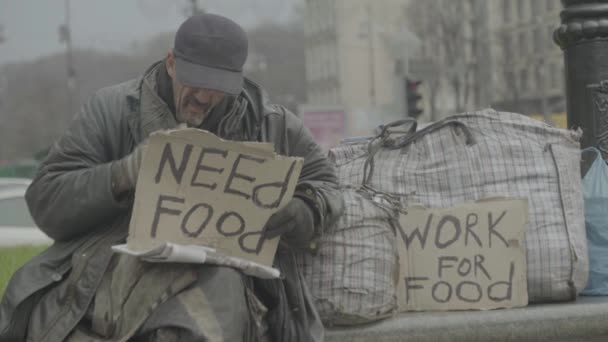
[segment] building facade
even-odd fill
[[[402,58],[401,51],[394,41],[405,24],[404,16],[407,0],[306,0],[306,29],[307,45],[306,49],[307,91],[309,106],[342,106],[347,114],[347,130],[348,135],[366,134],[372,126],[395,118],[403,117],[401,89],[402,80],[397,69]]]
[[[425,105],[429,120],[436,120],[452,113],[488,107],[542,117],[544,113],[559,113],[565,111],[563,54],[553,42],[552,35],[559,22],[560,0],[461,0],[457,1],[443,0],[432,0],[427,2],[421,1],[412,2],[409,25],[417,32],[424,44],[419,58],[434,62],[433,72],[429,74],[420,73],[420,77],[425,81],[426,92]],[[417,16],[425,19],[434,17],[436,23],[416,23]],[[434,27],[442,26],[443,30],[433,31]]]
[[[538,116],[565,111],[563,54],[553,42],[552,35],[559,22],[561,0],[306,0],[306,31],[307,41],[306,58],[308,103],[317,106],[343,106],[347,113],[348,135],[364,134],[376,125],[405,117],[404,77],[422,80],[424,115],[419,119],[433,121],[457,112],[488,107]],[[420,43],[414,49],[411,43],[403,40],[404,30],[416,32]]]
[[[529,114],[557,113],[565,111],[564,70],[563,53],[553,41],[553,31],[559,26],[559,14],[562,7],[559,0],[491,0],[488,15],[490,19],[492,36],[491,47],[493,58],[498,67],[494,69],[493,105],[498,108]]]

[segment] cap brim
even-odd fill
[[[242,73],[228,70],[213,68],[189,62],[178,57],[176,60],[176,76],[178,81],[182,84],[186,86],[216,90],[233,95],[238,95],[242,92],[243,78]]]

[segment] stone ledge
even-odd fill
[[[351,328],[327,328],[326,342],[341,341],[349,342],[370,341],[466,341],[470,342],[487,341],[608,341],[608,297],[580,297],[576,302],[532,305],[522,308],[503,310],[479,311],[404,313],[377,323]]]

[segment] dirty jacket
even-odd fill
[[[127,155],[152,132],[176,127],[175,117],[154,90],[151,74],[162,63],[156,63],[140,78],[97,91],[74,119],[66,133],[56,141],[27,192],[26,197],[31,213],[39,227],[56,242],[51,247],[27,263],[14,274],[0,304],[0,341],[23,341],[27,332],[28,318],[35,303],[41,300],[45,303],[44,314],[33,318],[36,322],[29,322],[30,334],[40,341],[62,341],[82,318],[93,297],[111,257],[110,245],[125,241],[132,200],[118,202],[111,193],[111,163]],[[239,97],[248,107],[242,115],[223,119],[216,134],[227,139],[271,142],[278,154],[303,157],[304,162],[298,184],[314,190],[315,208],[318,217],[316,229],[317,235],[342,212],[342,201],[336,187],[336,178],[333,168],[300,120],[284,108],[271,104],[261,88],[247,79]],[[291,276],[291,282],[301,283],[297,276]],[[288,322],[278,322],[286,327]],[[289,274],[295,270],[284,270]],[[278,253],[291,253],[284,250]]]

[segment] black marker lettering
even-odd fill
[[[457,270],[458,274],[463,277],[467,275],[471,272],[473,264],[468,258],[463,258],[459,264]]]
[[[512,288],[514,272],[514,262],[511,262],[510,266],[509,277],[509,281],[500,281],[493,284],[488,287],[488,297],[493,301],[498,302],[507,300],[511,300],[512,296]],[[496,286],[502,286],[506,286],[505,290],[505,295],[501,297],[493,294],[493,292]]]
[[[443,273],[442,269],[452,268],[455,266],[452,264],[447,264],[446,262],[448,261],[456,263],[458,259],[456,256],[440,256],[438,262],[438,277],[442,279]]]
[[[289,181],[295,167],[296,161],[293,161],[283,181],[281,182],[276,182],[257,185],[259,186],[254,187],[252,194],[253,198],[253,202],[260,208],[271,209],[277,208],[280,204],[286,192]],[[260,198],[259,194],[260,190],[264,189],[269,187],[280,188],[279,196],[274,202],[268,203],[263,203]]]
[[[245,221],[241,215],[234,211],[225,212],[218,220],[216,226],[219,233],[226,237],[230,237],[240,235],[245,229]],[[236,218],[239,222],[239,228],[232,232],[226,232],[225,229],[224,224],[227,219],[231,217],[231,216]]]
[[[446,248],[455,242],[459,237],[461,233],[461,227],[460,222],[457,217],[450,215],[445,215],[440,221],[437,227],[436,237],[435,240],[435,244],[437,248],[442,249]],[[452,238],[444,243],[440,241],[441,234],[444,230],[443,229],[447,223],[452,223],[454,230],[454,234]]]
[[[417,237],[421,245],[421,248],[424,249],[425,247],[433,216],[434,215],[430,214],[427,219],[427,221],[424,229],[424,233],[421,233],[419,227],[416,227],[412,232],[410,236],[409,236],[403,231],[403,227],[399,224],[397,225],[401,237],[406,246],[406,249],[409,249],[410,244],[412,243],[415,237]]]
[[[439,303],[444,303],[448,302],[451,298],[452,294],[452,288],[450,284],[444,281],[441,281],[433,285],[431,293],[434,300]],[[445,298],[439,298],[437,295],[437,289],[438,289],[440,285],[444,285],[446,287],[447,293],[445,294]]]
[[[476,303],[480,301],[482,297],[482,289],[480,285],[474,282],[470,281],[464,281],[460,283],[459,283],[456,288],[456,296],[463,301],[470,303]],[[476,289],[477,293],[476,297],[474,298],[468,298],[464,296],[463,292],[463,288],[465,285],[469,285]]]
[[[176,216],[180,215],[182,211],[168,208],[162,206],[164,201],[168,201],[183,204],[185,201],[185,199],[171,196],[164,195],[160,195],[158,199],[155,211],[151,229],[151,237],[154,238],[156,237],[161,214],[165,214],[169,215]]]
[[[411,283],[418,282],[427,281],[430,279],[427,277],[405,277],[406,297],[406,303],[409,303],[410,295],[409,293],[411,288],[411,290],[420,289],[424,289],[423,285],[417,284],[410,284],[411,281]]]
[[[179,168],[177,165],[174,155],[173,155],[171,143],[167,142],[164,147],[159,164],[159,167],[155,179],[156,185],[161,181],[164,169],[164,166],[168,163],[170,167],[172,173],[177,183],[177,184],[181,184],[182,178],[184,173],[193,148],[193,144],[187,144],[184,149]]]
[[[261,251],[265,240],[262,236],[264,230],[260,230],[262,231],[252,232],[246,233],[241,235],[238,240],[240,248],[245,252],[258,255]],[[256,246],[254,248],[248,247],[247,240],[257,236],[258,238],[256,242]]]
[[[488,280],[492,280],[492,279],[488,272],[483,265],[484,260],[485,262],[485,257],[482,255],[478,254],[474,256],[475,270],[475,276],[477,276],[477,270],[481,270],[487,278]]]
[[[203,148],[199,156],[193,176],[191,182],[191,186],[195,186],[204,187],[213,190],[217,187],[217,183],[207,184],[208,183],[197,182],[200,171],[204,171],[213,172],[220,174],[224,171],[224,168],[218,168],[202,165],[203,159],[206,153],[213,154],[218,154],[225,158],[226,158],[228,152],[226,150],[222,150],[214,148]]]
[[[465,236],[465,246],[468,246],[468,239],[469,235],[472,235],[475,240],[476,240],[479,247],[483,247],[480,239],[478,236],[472,229],[474,227],[478,224],[478,215],[475,213],[471,213],[466,216]]]
[[[187,236],[193,238],[200,236],[200,235],[206,227],[213,215],[213,208],[209,205],[205,203],[199,203],[192,207],[187,213],[184,217],[181,224],[181,231]],[[189,231],[187,227],[190,217],[198,208],[202,208],[206,209],[206,217],[200,225],[195,231]]]
[[[495,222],[493,222],[492,217],[492,213],[490,212],[488,213],[489,231],[489,247],[492,247],[492,235],[496,235],[500,240],[502,240],[505,246],[508,247],[508,243],[507,242],[502,235],[499,234],[495,229],[498,224],[503,219],[507,212],[506,209],[498,218]]]
[[[249,160],[254,161],[260,164],[264,163],[266,159],[257,158],[243,154],[239,154],[234,163],[230,174],[225,185],[224,192],[240,196],[248,200],[251,196],[245,193],[235,189],[231,188],[232,183],[235,178],[239,178],[252,183],[255,181],[255,178],[237,172],[237,169],[240,163],[241,159]]]

